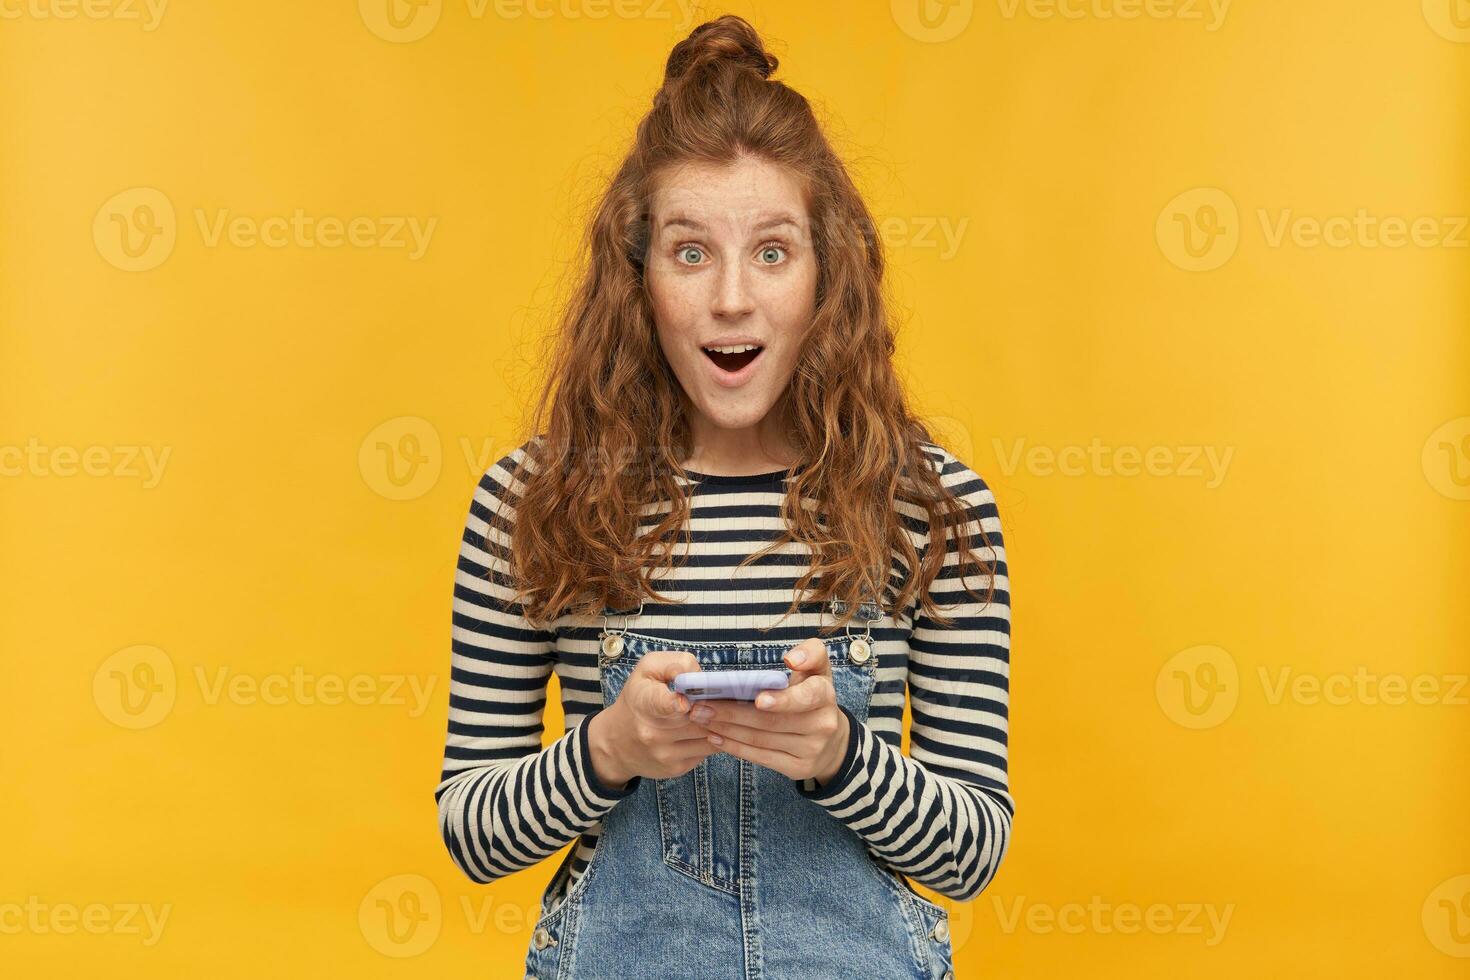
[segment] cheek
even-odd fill
[[[784,340],[780,347],[780,359],[783,369],[791,369],[796,362],[801,341],[812,322],[815,311],[815,274],[782,283],[767,295],[765,308],[773,329]]]
[[[797,269],[792,270],[791,274],[772,281],[764,299],[765,306],[774,324],[780,327],[783,332],[800,331],[809,323],[814,313],[816,285],[816,271],[814,263],[804,263]]]
[[[658,335],[666,347],[666,352],[677,356],[679,352],[667,350],[669,346],[677,347],[688,346],[680,343],[692,335],[697,324],[697,306],[687,292],[677,282],[650,276],[649,284],[650,303]]]

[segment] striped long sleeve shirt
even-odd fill
[[[995,500],[983,480],[947,450],[930,442],[923,447],[945,485],[964,503],[978,557],[995,557],[995,589],[989,604],[970,599],[961,586],[954,538],[929,593],[954,623],[941,626],[919,610],[917,600],[872,627],[878,674],[866,723],[849,714],[848,754],[827,786],[802,779],[798,791],[852,829],[882,863],[954,900],[971,901],[991,882],[1007,849],[1014,810],[1007,770],[1010,624],[1007,564]],[[522,484],[510,475],[529,443],[494,463],[477,482],[461,540],[452,601],[450,702],[441,777],[435,791],[442,837],[453,861],[473,881],[487,883],[533,865],[570,844],[576,844],[563,894],[586,868],[598,840],[602,817],[639,786],[640,776],[615,791],[599,780],[591,764],[587,723],[602,707],[597,651],[602,618],[568,613],[541,630],[533,629],[509,600],[510,533]],[[679,485],[692,496],[686,559],[653,583],[658,592],[677,601],[648,605],[628,629],[692,641],[744,640],[785,614],[810,551],[793,542],[738,570],[740,561],[778,538],[787,471],[747,476],[691,475]],[[811,604],[760,636],[797,643],[833,621],[821,605]],[[562,737],[543,748],[543,716],[551,674],[557,674],[565,722]],[[917,552],[924,555],[930,538],[922,510],[900,504]],[[911,704],[910,751],[900,750],[905,695]],[[668,502],[646,508],[641,520],[650,528]],[[986,582],[972,572],[967,583],[983,596]],[[978,544],[982,526],[991,548]]]

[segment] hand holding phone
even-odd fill
[[[698,674],[698,659],[688,651],[651,651],[640,659],[611,706],[595,713],[589,722],[588,739],[594,773],[611,788],[620,789],[635,776],[659,780],[683,775],[719,749],[708,741],[707,732],[689,719],[687,699],[671,690],[671,681],[679,672]]]

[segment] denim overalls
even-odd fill
[[[707,757],[682,777],[647,779],[605,815],[591,862],[561,901],[547,907],[573,866],[574,844],[546,889],[526,963],[527,980],[953,980],[947,913],[872,857],[861,837],[798,791],[798,783],[782,773],[720,752]],[[641,610],[604,610],[598,661],[603,704],[611,706],[641,657],[653,651],[691,651],[703,669],[781,669],[793,641],[705,642],[674,641],[627,628]],[[837,698],[860,722],[867,719],[879,659],[870,633],[882,610],[864,601],[854,622],[868,620],[861,637],[848,632],[825,636]],[[608,626],[608,616],[625,617],[619,629]],[[842,601],[832,600],[829,609],[840,617]]]

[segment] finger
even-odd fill
[[[825,674],[831,676],[830,655],[825,643],[819,637],[811,637],[798,644],[786,653],[784,659],[793,672],[806,676]]]
[[[753,703],[753,709],[770,722],[773,716],[798,715],[836,702],[835,690],[830,673],[802,677],[786,689],[763,692]]]
[[[726,738],[719,744],[720,749],[735,757],[772,769],[794,778],[793,773],[797,772],[801,763],[799,759],[785,752],[753,746],[736,740]]]
[[[708,732],[705,726],[690,722],[668,735],[668,739],[675,743],[698,742],[706,740]]]
[[[708,730],[725,738],[755,747],[780,751],[798,757],[811,740],[809,735],[789,732],[773,731],[767,728],[757,727],[729,722],[706,723]]]
[[[712,699],[701,703],[711,709],[710,718],[702,722],[690,716],[692,722],[706,726],[716,722],[731,722],[748,726],[786,732],[803,731],[805,726],[797,711],[788,709],[784,711],[756,706],[754,702],[730,699]],[[792,694],[792,688],[781,691],[764,691],[760,698],[774,697],[778,705]],[[809,681],[814,687],[821,682]],[[816,706],[822,703],[818,696]]]
[[[640,665],[643,675],[655,682],[651,697],[653,710],[658,714],[671,717],[686,714],[691,704],[686,697],[671,690],[669,684],[677,674],[699,670],[700,666],[696,657],[691,653],[684,651],[657,651],[645,655]]]
[[[667,683],[680,673],[700,670],[700,665],[693,653],[686,651],[654,651],[645,654],[640,663],[640,668],[644,675]]]

